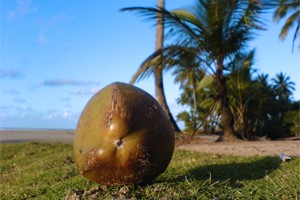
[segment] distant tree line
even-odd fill
[[[294,89],[294,84],[287,75],[280,73],[273,78],[269,80],[268,75],[262,74],[256,74],[256,70],[251,68],[251,58],[247,57],[246,59],[231,66],[228,74],[226,74],[228,94],[230,105],[230,109],[233,114],[234,122],[233,128],[236,136],[242,139],[253,140],[263,137],[267,137],[273,139],[290,136],[299,136],[300,130],[300,101],[293,101],[292,96],[292,92]],[[199,86],[194,88],[193,83],[187,83],[189,79],[188,76],[184,77],[180,74],[176,75],[181,69],[177,69],[174,73],[176,81],[180,83],[181,92],[180,96],[176,101],[187,109],[177,115],[177,119],[184,122],[185,127],[185,131],[190,133],[201,132],[205,134],[212,134],[222,130],[221,116],[221,104],[213,79],[207,79],[205,85],[202,78],[206,75],[200,70],[196,74],[202,74],[194,83]]]

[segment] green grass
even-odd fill
[[[65,144],[49,144],[27,143],[21,143],[17,144],[0,144],[0,199],[62,199],[67,196],[71,198],[76,196],[81,199],[111,199],[115,198],[124,199],[298,199],[300,194],[300,157],[291,161],[282,163],[277,157],[258,157],[260,156],[246,157],[221,156],[209,154],[195,153],[186,151],[176,150],[172,161],[166,172],[147,185],[139,186],[112,186],[98,185],[91,182],[82,177],[77,170],[72,155],[72,146]]]

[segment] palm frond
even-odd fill
[[[298,10],[300,5],[300,1],[298,0],[285,1],[281,0],[276,6],[277,6],[277,8],[274,13],[273,18],[274,21],[277,22],[284,18],[287,14],[287,13],[291,12],[296,11]]]
[[[198,90],[202,90],[204,89],[214,82],[214,77],[211,75],[207,75],[203,77],[203,78],[199,83],[197,88]]]
[[[173,14],[181,20],[186,21],[184,22],[188,22],[196,26],[199,26],[200,25],[198,20],[196,16],[192,13],[187,11],[188,10],[180,9],[174,9],[176,10],[172,10],[171,13]]]
[[[137,71],[132,78],[130,82],[131,84],[135,83],[135,82],[148,77],[152,74],[157,70],[162,71],[166,71],[171,70],[173,66],[178,65],[181,61],[182,60],[178,59],[178,55],[180,55],[184,53],[187,54],[192,54],[197,56],[198,54],[195,49],[188,48],[184,46],[173,45],[169,45],[169,46],[159,49],[146,58],[142,63]]]
[[[198,42],[202,42],[199,37],[194,31],[191,27],[191,24],[195,23],[195,17],[193,21],[193,14],[188,12],[189,11],[184,12],[183,10],[179,10],[169,11],[165,9],[161,8],[141,7],[131,7],[129,8],[123,8],[119,11],[126,11],[133,12],[144,18],[148,20],[150,20],[156,23],[164,23],[165,28],[169,30],[168,36],[169,35],[173,36],[175,35],[171,33],[174,32],[174,27],[176,30],[176,38],[182,38],[185,42],[187,37],[177,37],[180,33],[184,34],[187,36],[189,36],[190,40],[195,40]],[[159,14],[163,14],[164,16],[163,20],[159,21],[157,21],[157,15]]]
[[[299,25],[300,19],[300,10],[298,10],[298,11],[294,13],[290,16],[289,16],[281,30],[280,35],[279,33],[279,38],[284,39],[287,35],[287,34],[296,23],[297,23],[298,27]],[[297,26],[296,29],[295,33],[297,33],[298,29],[298,28]]]
[[[300,22],[300,0],[291,0],[287,1],[281,0],[278,4],[273,16],[273,21],[278,22],[283,19],[289,14],[287,13],[292,13],[286,20],[284,25],[283,26],[279,35],[280,40],[281,39],[285,39],[287,35],[295,24],[296,26],[296,28],[293,36],[292,47],[292,53],[294,49],[294,45],[298,32],[299,32]]]
[[[157,19],[157,13],[161,11],[160,10],[159,8],[145,7],[126,7],[128,8],[124,8],[120,9],[121,12],[125,12],[123,11],[129,12],[133,12],[137,14],[137,15],[146,19],[146,20],[150,20],[152,21],[153,19],[155,23]]]
[[[299,19],[297,25],[293,38],[292,50],[292,54],[294,49],[294,44],[296,40],[300,27],[300,21]]]

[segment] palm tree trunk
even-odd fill
[[[237,139],[234,133],[233,128],[233,117],[229,107],[227,96],[223,94],[222,97],[222,110],[221,108],[222,119],[223,133],[218,140],[219,141],[232,141]]]
[[[223,133],[217,141],[219,142],[224,141],[232,141],[237,140],[237,138],[234,133],[233,126],[234,122],[232,113],[230,109],[229,103],[227,95],[226,82],[225,78],[223,76],[223,70],[222,65],[220,68],[219,66],[216,72],[216,79],[218,90],[221,100],[222,104],[221,113],[222,117],[221,120],[223,128]]]
[[[170,111],[168,105],[167,106],[164,90],[163,83],[162,72],[155,72],[155,92],[156,98],[157,100],[164,110],[167,116],[172,127],[174,132],[180,132],[180,130]]]
[[[155,78],[155,93],[157,101],[158,101],[164,110],[171,124],[174,131],[176,132],[180,132],[180,130],[170,111],[168,106],[167,105],[165,94],[164,92],[163,79],[162,71],[160,70],[156,70],[154,74]],[[164,24],[159,22],[161,22],[162,21],[164,16],[162,14],[158,14],[157,18],[156,33],[156,37],[155,50],[157,50],[163,48],[164,32]],[[157,4],[159,8],[164,8],[165,6],[165,1],[163,0],[158,0]],[[160,62],[162,65],[162,60],[163,58],[161,54],[160,58]]]
[[[197,110],[197,100],[196,87],[197,87],[195,82],[193,79],[193,89],[192,87],[193,91],[193,105],[194,109],[193,107],[195,114]]]
[[[241,120],[241,129],[243,140],[250,140],[250,136],[249,134],[247,121],[246,116],[243,115]]]

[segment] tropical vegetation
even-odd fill
[[[235,140],[236,138],[249,139],[265,136],[273,138],[280,137],[284,133],[297,133],[298,122],[290,119],[297,119],[297,105],[299,108],[299,102],[292,102],[292,92],[294,88],[294,84],[287,75],[280,73],[268,83],[268,75],[256,74],[252,66],[255,58],[255,50],[249,50],[249,42],[254,38],[257,31],[264,30],[265,24],[262,17],[264,12],[273,8],[277,8],[274,15],[276,19],[284,17],[288,12],[294,9],[296,17],[292,17],[290,21],[299,22],[299,13],[294,4],[283,1],[264,0],[260,1],[250,0],[197,0],[193,6],[185,9],[177,9],[170,11],[161,6],[156,8],[140,7],[124,8],[123,11],[133,11],[155,22],[159,25],[164,25],[167,44],[159,48],[143,62],[132,78],[131,83],[162,71],[172,70],[176,82],[180,83],[182,93],[177,102],[191,109],[178,114],[177,118],[185,123],[186,130],[194,134],[198,131],[203,131],[223,130],[219,141],[228,140]],[[276,133],[283,130],[288,132]]]
[[[255,70],[248,65],[237,68],[234,67],[230,69],[230,73],[226,76],[227,80],[228,96],[230,103],[230,108],[233,114],[234,120],[234,130],[236,135],[241,139],[254,140],[265,137],[273,139],[281,137],[292,136],[299,136],[300,128],[300,101],[292,101],[291,91],[294,90],[294,83],[290,81],[288,76],[282,73],[277,74],[275,78],[270,81],[267,75],[261,74],[257,74]],[[200,88],[197,91],[197,97],[204,100],[198,102],[196,112],[194,109],[192,88],[187,85],[183,88],[180,96],[177,100],[179,104],[187,106],[187,110],[179,114],[177,118],[185,123],[186,131],[191,132],[199,131],[207,134],[216,133],[221,129],[220,119],[221,115],[220,108],[220,102],[213,101],[217,95],[215,85],[213,83],[204,89]],[[198,131],[197,126],[203,122],[204,124]]]

